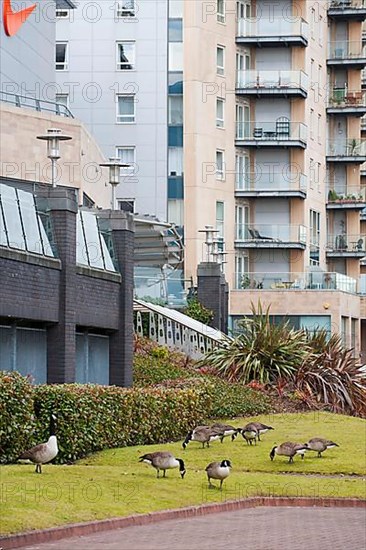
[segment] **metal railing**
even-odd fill
[[[284,141],[299,140],[306,143],[307,137],[307,127],[304,123],[291,121],[286,117],[280,117],[276,120],[271,122],[255,121],[237,122],[236,129],[236,139],[256,142],[257,141]]]
[[[362,139],[355,139],[351,139],[335,140],[327,140],[327,156],[336,157],[361,157],[366,156],[366,140]]]
[[[279,243],[306,243],[306,227],[302,225],[282,224],[255,224],[236,224],[236,241],[264,243],[272,244]]]
[[[0,91],[0,101],[13,105],[20,108],[28,108],[40,112],[50,112],[56,115],[61,116],[68,118],[75,118],[71,112],[65,105],[55,102],[44,100],[38,99],[33,97],[16,94]]]
[[[267,89],[267,88],[272,89],[286,90],[290,88],[293,89],[301,89],[307,92],[308,84],[308,75],[304,72],[300,70],[276,70],[272,71],[264,70],[247,70],[237,71],[237,80],[236,87],[242,89],[254,90]]]
[[[305,192],[307,187],[307,178],[304,174],[297,172],[292,173],[288,168],[281,171],[273,171],[267,172],[259,169],[255,172],[245,173],[236,173],[236,190],[249,191],[300,191]]]
[[[328,59],[333,60],[355,60],[364,58],[366,54],[365,48],[362,44],[361,40],[357,41],[341,42],[330,42],[329,45]]]
[[[334,10],[334,9],[338,10],[359,9],[365,9],[366,5],[366,4],[365,0],[331,0],[329,5],[328,8],[330,10]]]
[[[249,37],[253,36],[258,37],[279,37],[279,39],[283,36],[301,36],[307,39],[308,35],[308,23],[302,19],[298,19],[295,21],[287,19],[283,17],[271,17],[266,19],[262,17],[256,18],[242,18],[238,20],[237,35],[239,37]]]
[[[357,293],[357,282],[354,278],[335,272],[329,272],[315,271],[313,272],[274,272],[276,273],[262,272],[235,273],[234,290],[315,290],[337,290],[352,293]]]
[[[329,203],[352,203],[357,202],[366,203],[366,188],[358,186],[335,186],[334,184],[328,183],[327,186],[327,194]]]
[[[343,108],[352,107],[361,107],[366,105],[365,100],[365,92],[360,90],[352,91],[345,88],[334,88],[330,93],[328,100],[328,107],[339,107]]]
[[[327,237],[327,250],[334,252],[347,252],[366,253],[366,236],[358,234],[359,235],[339,234],[329,234]]]

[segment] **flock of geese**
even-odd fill
[[[237,428],[227,424],[217,423],[211,426],[198,426],[189,432],[182,444],[184,451],[190,442],[198,442],[202,444],[202,448],[209,447],[211,442],[220,440],[222,444],[225,437],[230,437],[233,442],[240,433],[248,445],[256,445],[257,441],[261,441],[261,435],[275,428],[259,422],[251,422],[242,428]],[[296,455],[300,455],[303,460],[306,451],[316,451],[320,459],[323,452],[330,448],[339,446],[336,442],[317,437],[303,444],[299,443],[287,442],[274,446],[270,453],[270,458],[273,462],[276,455],[288,457],[291,464]],[[24,452],[18,459],[27,459],[36,464],[35,473],[42,473],[42,465],[52,461],[58,453],[56,430],[56,417],[53,413],[50,418],[50,436],[47,442],[39,444]],[[176,458],[172,453],[163,451],[148,453],[140,457],[139,461],[151,465],[157,472],[158,479],[162,470],[164,478],[167,470],[178,468],[182,479],[186,473],[185,462],[180,458]],[[208,480],[209,488],[213,488],[211,480],[220,480],[220,491],[224,481],[230,474],[232,465],[230,460],[225,459],[218,462],[211,462],[205,469]]]

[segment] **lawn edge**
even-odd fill
[[[276,507],[280,506],[299,507],[333,507],[356,508],[366,508],[366,500],[353,498],[274,497],[252,497],[250,498],[181,508],[114,518],[82,523],[68,524],[64,526],[21,533],[0,537],[0,550],[7,550],[49,542],[106,531],[125,528],[133,526],[141,526],[168,520],[189,518],[202,516],[215,513],[226,512],[264,506]]]

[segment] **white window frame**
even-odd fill
[[[116,70],[119,71],[132,71],[136,70],[136,42],[131,40],[125,40],[121,41],[116,41]],[[133,63],[131,68],[127,68],[126,69],[127,65],[131,65],[131,63],[123,63],[119,61],[120,57],[119,55],[120,53],[119,49],[122,44],[129,44],[134,46],[133,61]]]
[[[120,173],[121,177],[128,176],[134,174],[135,170],[136,162],[136,148],[137,147],[128,145],[124,146],[122,145],[120,146],[116,146],[116,158],[122,159],[120,158],[123,158],[119,155],[120,150],[126,150],[133,151],[133,161],[130,163],[125,163],[130,165],[128,167],[124,167],[120,169]]]
[[[122,203],[129,203],[131,204],[133,209],[132,212],[133,214],[135,211],[135,199],[125,198],[118,198],[117,200],[118,210],[122,210],[121,205],[122,207]]]
[[[217,20],[220,23],[225,23],[226,21],[226,9],[225,0],[217,0],[216,4]],[[222,9],[222,11],[218,11],[221,9]]]
[[[168,97],[168,124],[174,126],[178,126],[183,125],[184,120],[183,103],[183,95],[181,94],[170,94]],[[181,109],[182,116],[182,120],[179,122],[172,122],[172,104],[178,97],[181,102],[182,111]]]
[[[314,109],[311,108],[310,111],[310,125],[309,123],[310,129],[310,139],[313,140],[314,140]]]
[[[59,8],[61,9],[56,9],[55,13],[56,19],[69,19],[71,10],[66,8]]]
[[[216,223],[217,237],[224,238],[225,218],[225,202],[222,200],[218,200],[217,202],[216,200],[215,213]],[[218,205],[222,206],[222,218],[218,218]]]
[[[116,18],[125,18],[136,17],[136,1],[134,0],[116,0],[116,5],[115,3],[116,11]]]
[[[244,254],[240,254],[235,256],[235,281],[236,285],[235,288],[238,289],[243,289],[242,285],[243,277],[249,273],[249,256]]]
[[[235,206],[235,240],[244,240],[246,236],[246,229],[248,225],[249,221],[249,206],[246,204],[240,204]]]
[[[225,100],[222,98],[216,98],[216,127],[222,129],[226,128],[225,127]],[[222,118],[220,118],[219,108],[221,108],[222,106]]]
[[[224,76],[225,74],[225,46],[220,45],[218,44],[216,48],[216,74],[220,76]],[[219,49],[222,53],[222,65],[219,65],[219,61],[218,57]]]
[[[216,153],[215,161],[216,167],[216,179],[222,181],[226,180],[225,179],[225,151],[217,148]],[[221,165],[221,169],[219,169],[218,156],[221,155],[222,160]]]
[[[136,122],[136,107],[135,94],[116,94],[116,123],[119,124],[135,124]],[[122,97],[128,98],[133,98],[133,104],[134,108],[133,111],[133,115],[121,115],[119,112],[119,98],[123,98]],[[128,120],[126,121],[122,119],[129,118],[133,116],[133,120]]]
[[[55,70],[59,72],[66,71],[70,70],[69,69],[69,42],[67,41],[56,41],[55,52]],[[63,63],[59,62],[56,61],[56,53],[57,45],[64,45],[66,46],[65,51],[65,59]],[[58,67],[58,65],[63,65],[63,67]]]

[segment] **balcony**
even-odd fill
[[[366,162],[366,140],[362,139],[341,139],[339,140],[328,140],[327,145],[327,156],[326,158],[327,162],[357,163],[361,164]]]
[[[241,273],[235,273],[234,290],[257,290],[284,291],[288,290],[295,291],[313,290],[318,291],[325,291],[334,290],[357,294],[357,282],[354,278],[335,272],[331,272],[313,271],[315,272],[297,273],[284,272],[272,273],[265,272]]]
[[[362,44],[361,40],[357,41],[345,42],[330,42],[328,52],[327,64],[331,66],[342,66],[350,68],[358,68],[363,69],[366,65],[366,57],[365,48]]]
[[[236,248],[242,248],[246,249],[251,248],[271,248],[301,249],[305,249],[306,245],[306,227],[302,225],[274,224],[236,224],[236,235],[235,244]]]
[[[342,20],[364,21],[366,18],[366,6],[365,0],[331,0],[330,4],[328,8],[328,16],[333,19]]]
[[[301,122],[292,122],[286,117],[279,117],[276,121],[266,122],[258,121],[238,122],[236,130],[236,146],[253,147],[297,147],[305,149],[307,141],[307,126]]]
[[[361,132],[366,132],[366,117],[363,117],[361,120]]]
[[[308,46],[308,23],[302,19],[295,21],[291,21],[283,17],[276,17],[269,19],[259,18],[247,18],[239,19],[236,40],[237,44],[255,45],[261,47]]]
[[[327,238],[327,246],[326,253],[327,257],[341,257],[362,258],[366,253],[366,237],[359,234],[355,235],[340,234],[334,235],[329,234]]]
[[[262,71],[251,70],[247,71],[239,71],[237,75],[236,93],[240,95],[248,95],[260,97],[307,97],[308,83],[308,76],[302,71],[283,70],[279,71]]]
[[[363,116],[366,112],[365,92],[360,90],[354,91],[350,91],[345,88],[334,88],[330,93],[328,100],[327,113],[335,115],[339,114],[342,115]]]
[[[291,173],[287,166],[285,170],[279,171],[264,172],[259,167],[256,172],[244,174],[236,174],[236,183],[235,196],[239,198],[257,198],[276,197],[280,198],[295,197],[306,199],[307,179],[304,174],[297,172]]]
[[[328,192],[328,196],[327,209],[333,209],[331,210],[340,209],[350,209],[363,210],[366,206],[366,188],[360,187],[345,186],[343,189],[338,189],[330,188]]]

